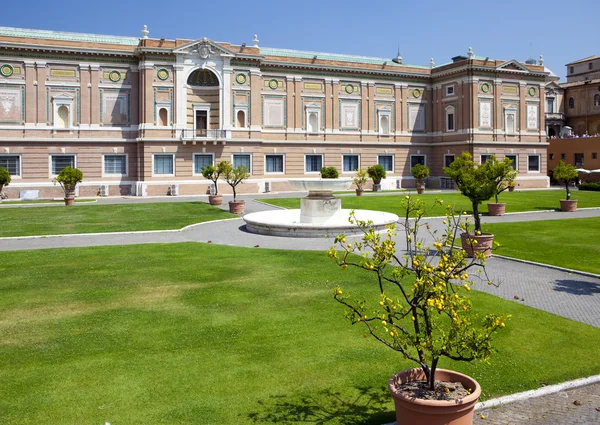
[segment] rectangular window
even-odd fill
[[[570,66],[570,73],[573,74],[574,72],[574,66]]]
[[[492,155],[488,154],[483,154],[481,155],[480,156],[480,163],[483,164],[490,160]]]
[[[597,159],[597,154],[598,153],[594,152],[591,154],[592,158],[593,159]]]
[[[158,175],[174,175],[174,154],[154,154],[153,163],[154,161],[153,168],[153,174]]]
[[[590,62],[588,68],[590,70],[594,69],[593,68],[593,64],[594,63]]]
[[[196,136],[200,137],[204,137],[207,135],[208,125],[208,110],[195,110],[195,122]]]
[[[378,164],[382,166],[386,171],[387,172],[393,172],[394,156],[392,155],[378,155]]]
[[[444,155],[444,167],[449,167],[452,162],[454,161],[455,157],[455,155],[447,154],[449,155]]]
[[[267,173],[284,173],[284,155],[265,155],[265,169]]]
[[[540,156],[538,155],[529,155],[528,158],[528,171],[531,172],[540,172]]]
[[[21,173],[20,160],[20,156],[16,155],[0,156],[0,166],[8,171],[11,176],[16,176],[20,177]]]
[[[566,154],[565,153],[561,153],[561,160],[565,160],[566,158]]]
[[[194,174],[202,174],[202,167],[205,167],[209,165],[213,165],[213,156],[210,154],[194,154]]]
[[[75,168],[75,155],[53,155],[51,158],[51,170],[53,175],[57,175],[65,168],[69,166]]]
[[[412,169],[415,165],[419,164],[426,165],[426,159],[425,155],[411,155],[410,160],[410,166]]]
[[[323,160],[323,156],[321,155],[306,155],[305,158],[305,172],[309,173],[310,172],[320,172],[322,168]]]
[[[127,175],[127,155],[104,155],[104,175],[120,175],[124,176]]]
[[[343,169],[342,167],[343,172],[352,172],[356,171],[359,167],[359,156],[357,155],[343,155]]]
[[[553,160],[554,158],[554,153],[550,153],[549,156],[549,160]]]
[[[233,167],[236,168],[241,165],[241,166],[245,166],[249,173],[251,173],[251,155],[249,154],[233,154],[232,161]]]
[[[574,158],[575,166],[578,167],[583,167],[584,163],[584,154],[582,153],[576,153],[574,154]]]
[[[554,113],[554,99],[547,99],[547,104],[546,113]]]
[[[454,94],[454,86],[449,86],[447,87],[446,88],[446,95],[448,95],[449,96]]]
[[[516,170],[518,169],[518,155],[514,154],[508,154],[504,157],[511,159],[511,164],[513,169]]]
[[[454,121],[454,113],[448,113],[447,116],[447,131],[453,131],[455,130]]]

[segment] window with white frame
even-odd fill
[[[504,112],[505,116],[505,133],[510,134],[514,134],[516,131],[516,109],[514,106],[510,106],[505,108]]]
[[[51,155],[51,169],[52,175],[58,175],[64,168],[69,167],[76,168],[75,155]]]
[[[343,155],[343,164],[342,168],[343,172],[355,172],[359,167],[359,156],[354,154],[350,154],[352,155]]]
[[[194,116],[194,125],[195,133],[197,137],[206,137],[210,128],[210,104],[193,104]]]
[[[202,167],[207,167],[205,166],[213,165],[213,155],[211,154],[194,154],[194,174],[198,175],[202,174]]]
[[[382,166],[386,171],[387,172],[393,172],[394,168],[394,157],[393,155],[389,155],[385,154],[387,155],[378,155],[378,164]]]
[[[600,106],[600,94],[596,94],[594,97],[594,106],[597,107],[595,106]]]
[[[490,154],[481,154],[480,157],[480,164],[483,164],[489,161],[490,161],[492,155]]]
[[[21,159],[19,155],[0,155],[0,167],[1,167],[7,170],[9,174],[13,177],[21,177]]]
[[[240,166],[245,166],[249,173],[251,173],[252,172],[251,167],[251,155],[249,154],[233,154],[232,159],[232,163],[234,168],[236,168]]]
[[[446,117],[446,131],[451,132],[451,131],[455,131],[455,109],[453,106],[449,106],[445,109]]]
[[[317,173],[321,171],[323,164],[323,156],[320,154],[307,154],[305,157],[305,173]]]
[[[127,156],[123,154],[117,155],[119,154],[112,155],[104,155],[104,175],[114,175],[127,176]]]
[[[446,95],[449,96],[454,95],[454,87],[452,84],[451,86],[447,86],[446,89]]]
[[[174,154],[153,154],[153,175],[175,175],[174,164]]]
[[[425,165],[426,165],[426,156],[424,155],[411,155],[410,158],[410,165],[411,169],[418,164]]]
[[[528,155],[528,171],[531,172],[540,172],[540,156],[538,155]]]
[[[453,154],[446,154],[448,155],[444,155],[444,167],[449,167],[451,163],[455,160],[455,155]]]
[[[546,108],[546,113],[554,113],[554,104],[555,98],[548,98],[546,99],[547,103]]]
[[[518,155],[516,154],[506,154],[505,157],[510,159],[511,161],[511,165],[514,170],[518,170]]]
[[[284,173],[284,156],[281,154],[270,154],[265,156],[265,173]]]

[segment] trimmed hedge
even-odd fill
[[[593,183],[589,182],[591,183],[582,183],[578,185],[579,190],[586,191],[600,191],[600,184],[598,183]]]

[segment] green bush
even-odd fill
[[[556,167],[553,170],[553,178],[557,180],[558,182],[562,182],[565,186],[566,192],[566,199],[570,201],[571,197],[569,185],[571,181],[578,177],[578,173],[575,167],[571,164],[567,164],[560,160]]]
[[[77,184],[83,180],[83,173],[79,169],[66,166],[53,181],[55,184],[59,183],[63,189],[65,196],[69,196],[69,192],[73,192],[75,189]]]
[[[374,184],[380,184],[382,179],[386,178],[386,171],[382,165],[378,164],[372,166],[367,169],[367,172],[369,176],[373,181]]]
[[[588,183],[581,183],[579,186],[579,190],[584,191],[600,191],[600,184],[598,183],[594,183],[590,182]]]
[[[337,169],[334,167],[323,167],[321,170],[321,177],[324,179],[335,179],[339,177],[339,173]]]
[[[11,177],[9,171],[2,167],[0,167],[0,189],[4,186],[8,186],[11,181]]]

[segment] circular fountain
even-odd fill
[[[288,181],[294,190],[308,191],[308,196],[301,199],[301,209],[283,210],[274,210],[248,214],[243,217],[246,223],[246,229],[253,233],[277,236],[296,237],[332,237],[342,233],[348,235],[363,234],[358,226],[349,222],[351,210],[341,208],[341,200],[333,196],[333,191],[348,190],[352,184],[352,179],[292,179]],[[398,216],[390,213],[367,210],[354,210],[355,218],[361,221],[371,221],[376,231],[383,231],[386,225],[398,221]]]

